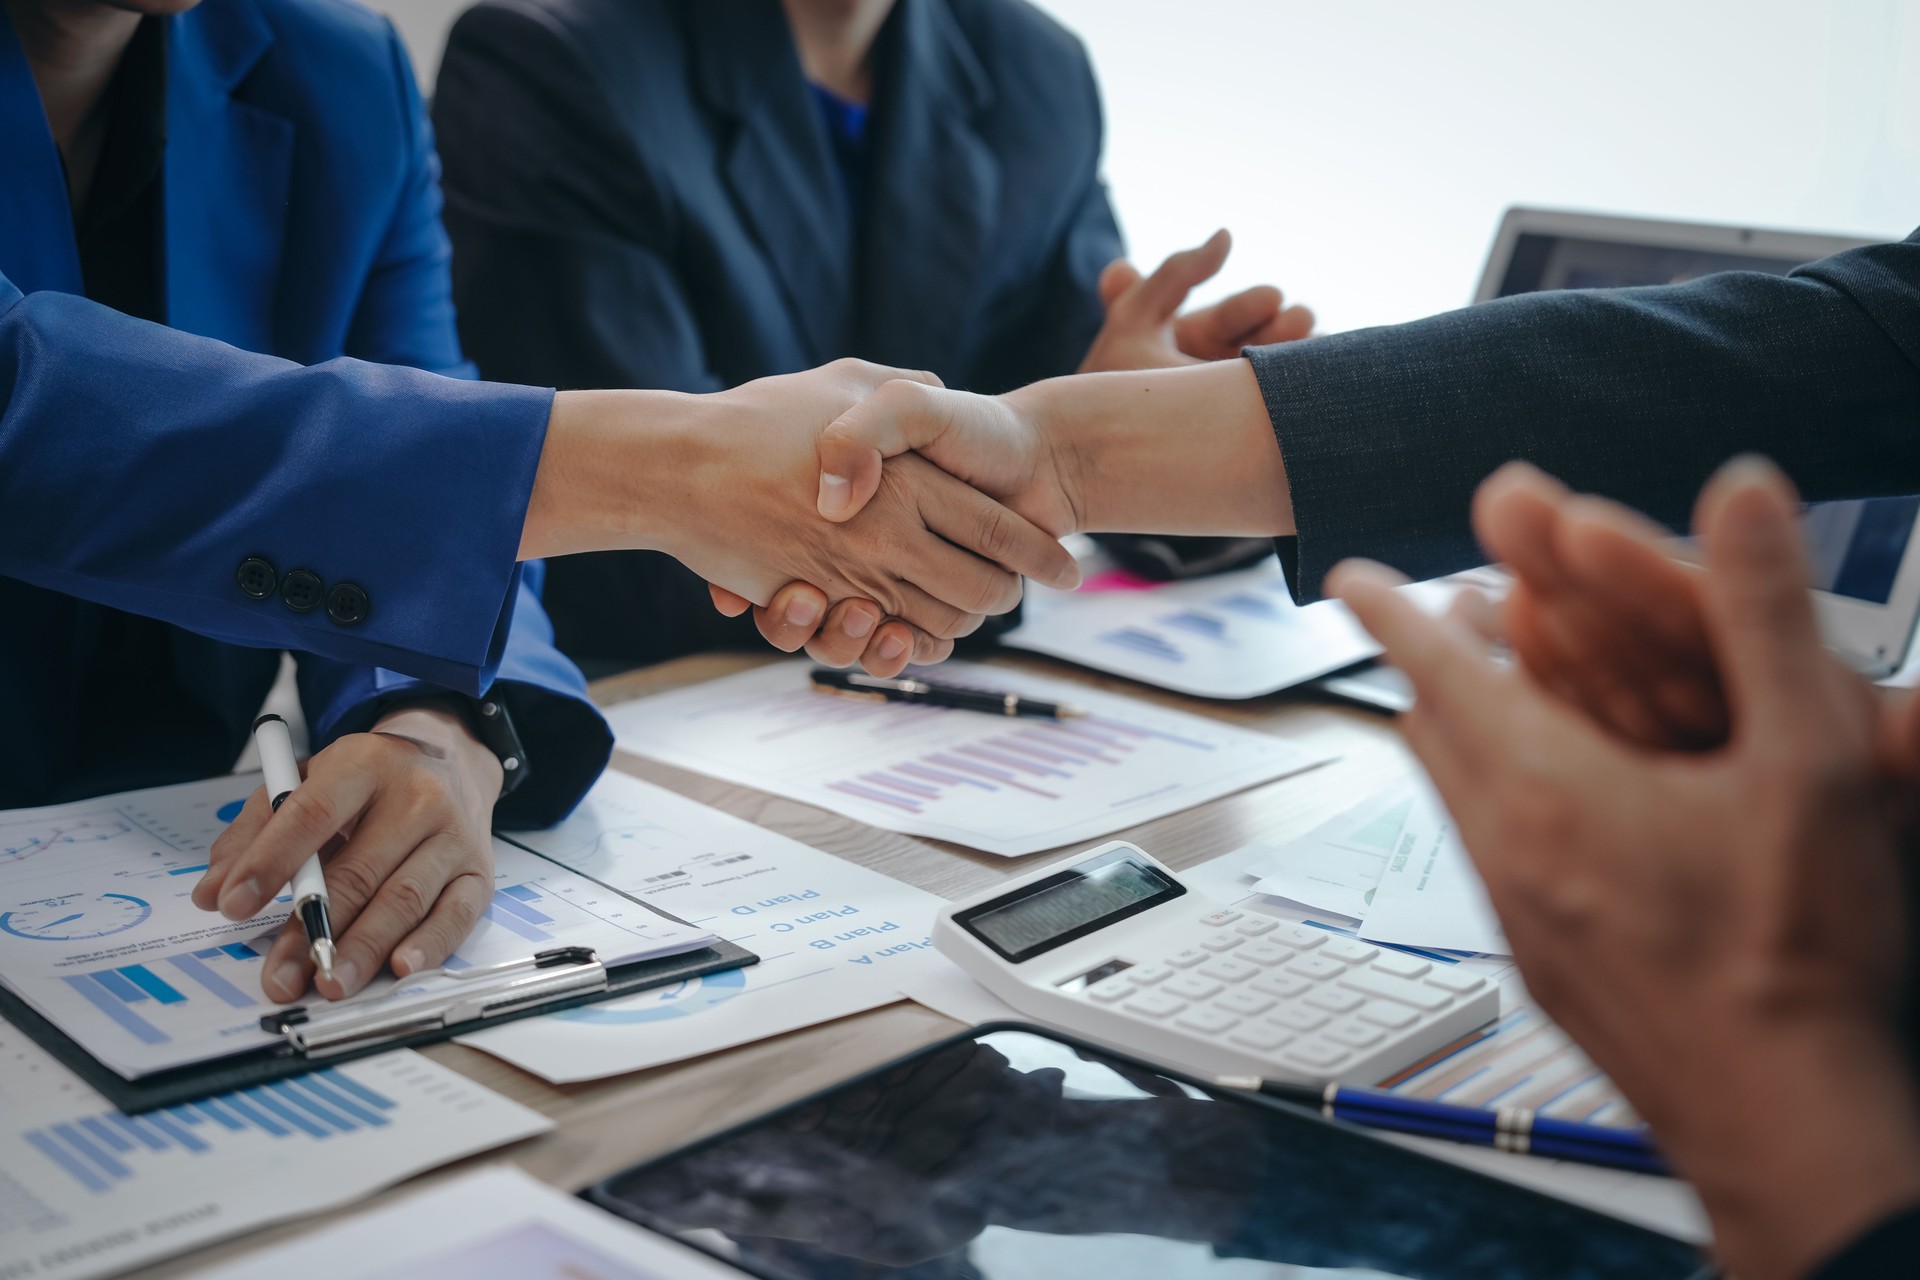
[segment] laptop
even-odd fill
[[[1514,207],[1504,214],[1476,291],[1474,302],[1545,290],[1624,287],[1678,283],[1715,272],[1739,270],[1784,274],[1806,262],[1873,242],[1857,238]],[[1818,504],[1809,508],[1804,526],[1814,571],[1816,609],[1828,647],[1862,673],[1878,679],[1894,672],[1906,658],[1920,613],[1920,539],[1913,535],[1920,516],[1920,496]],[[1384,666],[1323,681],[1329,692],[1398,711],[1411,705],[1411,692],[1400,673]]]

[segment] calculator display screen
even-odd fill
[[[1050,876],[956,915],[954,922],[1007,961],[1017,964],[1186,893],[1185,888],[1157,867],[1121,850]]]

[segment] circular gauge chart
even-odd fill
[[[104,938],[133,928],[150,918],[152,906],[141,898],[119,893],[73,894],[27,904],[0,914],[0,932],[31,940],[65,942]]]
[[[625,1025],[654,1022],[699,1015],[746,992],[746,972],[742,969],[730,969],[643,992],[601,1005],[591,1004],[560,1011],[551,1016],[562,1020],[601,1025]]]

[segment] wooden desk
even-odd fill
[[[651,1156],[731,1125],[959,1030],[960,1024],[915,1004],[901,1003],[690,1061],[577,1085],[555,1086],[476,1050],[450,1044],[430,1047],[426,1055],[556,1120],[554,1132],[402,1183],[409,1190],[478,1163],[506,1159],[557,1188],[574,1191]],[[1406,767],[1409,758],[1390,719],[1382,715],[1279,696],[1232,705],[1192,699],[1008,653],[992,662],[1038,670],[1271,733],[1341,756],[1330,765],[1116,833],[1140,844],[1179,870],[1255,840],[1286,840],[1356,803]],[[1065,851],[1007,860],[939,842],[877,830],[828,812],[617,752],[613,767],[943,896],[965,895]],[[772,660],[758,654],[713,654],[687,658],[596,682],[592,693],[602,706],[711,679]],[[257,1232],[139,1273],[158,1277],[184,1276],[357,1211],[350,1209]]]

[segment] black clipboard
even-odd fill
[[[735,944],[720,940],[698,950],[610,968],[603,988],[428,1031],[394,1036],[351,1048],[313,1055],[297,1052],[288,1042],[128,1080],[106,1065],[10,991],[0,985],[0,1014],[127,1114],[134,1114],[184,1104],[209,1096],[243,1090],[399,1048],[418,1047],[490,1027],[759,963],[759,956]]]

